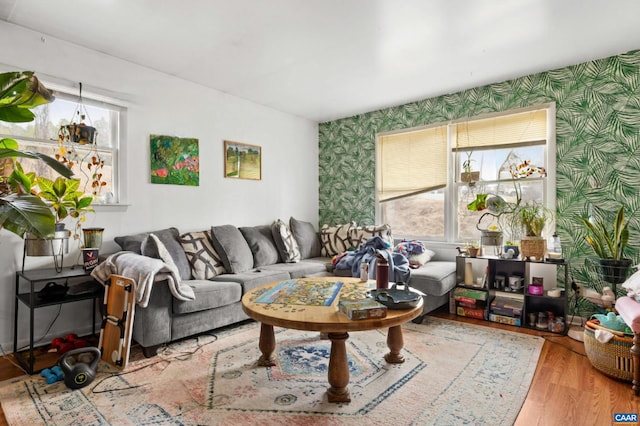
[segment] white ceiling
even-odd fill
[[[636,0],[199,0],[0,0],[0,19],[58,38],[286,112],[320,122],[354,115],[375,110],[617,54],[640,48],[640,2]]]

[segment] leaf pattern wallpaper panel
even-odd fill
[[[614,213],[623,203],[630,225],[629,255],[637,264],[640,245],[640,192],[640,90],[640,51],[635,50],[628,53],[433,98],[320,124],[319,129],[319,207],[320,226],[325,223],[333,225],[354,220],[363,225],[375,223],[375,137],[377,133],[425,125],[552,102],[556,102],[557,230],[572,266],[572,276],[578,280],[589,281],[584,260],[594,254],[584,240],[585,233],[577,218],[587,214],[590,204]]]

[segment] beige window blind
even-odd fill
[[[493,118],[483,119],[454,124],[453,134],[455,135],[454,151],[462,151],[476,149],[493,149],[498,148],[545,144],[547,135],[547,109],[542,109]]]
[[[382,202],[437,189],[445,187],[447,180],[447,126],[432,128],[390,135],[379,136],[378,155],[377,163],[379,168],[377,177],[378,201]]]

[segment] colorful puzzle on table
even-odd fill
[[[283,281],[259,297],[256,301],[258,303],[275,303],[295,305],[330,306],[338,295],[344,283],[337,281],[305,280],[303,279],[292,279]]]

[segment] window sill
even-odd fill
[[[96,212],[103,211],[115,212],[120,211],[125,212],[131,204],[113,203],[92,203],[90,207],[93,207]]]

